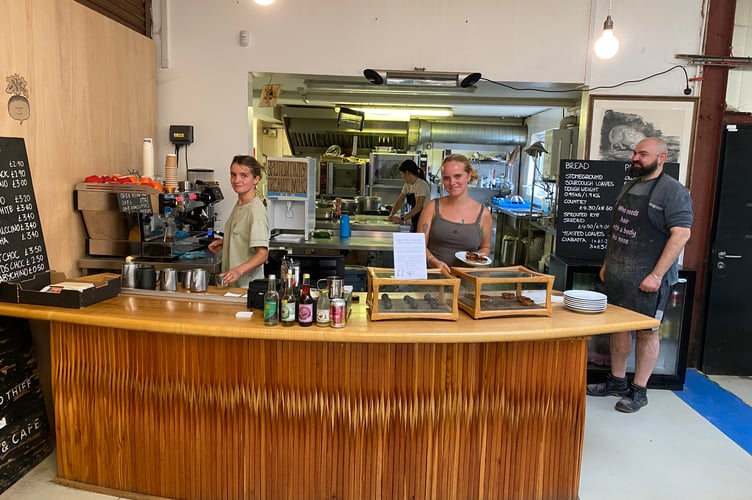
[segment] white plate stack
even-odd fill
[[[569,290],[564,292],[564,307],[574,311],[585,313],[600,313],[605,311],[607,306],[607,296],[601,293],[587,290]]]

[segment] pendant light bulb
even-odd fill
[[[615,56],[619,49],[619,40],[614,36],[613,29],[614,23],[609,13],[604,23],[604,30],[602,34],[595,43],[594,48],[596,56],[602,59],[609,59]]]

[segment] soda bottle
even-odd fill
[[[300,295],[297,304],[297,316],[299,325],[305,327],[312,326],[314,321],[313,314],[313,308],[314,302],[310,292],[310,276],[307,272],[303,274]]]
[[[283,326],[289,327],[295,325],[295,320],[296,300],[294,294],[292,273],[288,272],[286,276],[285,287],[281,299],[280,318]]]
[[[319,295],[317,303],[316,321],[316,325],[320,327],[330,327],[330,318],[329,314],[330,310],[330,301],[328,296],[328,292],[325,288],[319,290]]]
[[[264,326],[276,326],[279,322],[278,309],[279,299],[279,295],[276,290],[276,275],[269,275],[267,292],[264,295]]]

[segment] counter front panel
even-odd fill
[[[586,343],[580,339],[539,342],[445,344],[340,343],[198,337],[52,323],[59,476],[65,480],[150,495],[181,498],[577,498],[583,432]]]

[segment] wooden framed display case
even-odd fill
[[[495,317],[526,315],[541,316],[550,316],[552,312],[551,295],[554,277],[532,271],[522,266],[497,268],[453,268],[453,273],[459,277],[460,281],[459,307],[475,319]]]
[[[404,319],[411,318],[451,320],[456,321],[459,315],[458,308],[458,297],[460,280],[450,274],[446,270],[432,269],[428,270],[428,276],[426,280],[410,280],[394,278],[394,269],[369,267],[367,271],[368,285],[367,301],[369,317],[372,321],[392,319]]]

